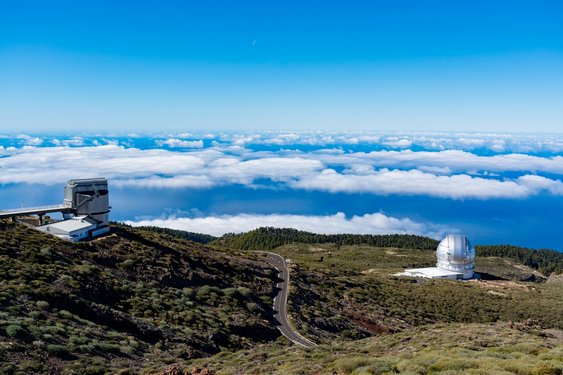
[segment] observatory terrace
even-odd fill
[[[6,218],[16,216],[31,215],[35,214],[39,215],[56,212],[71,212],[73,208],[60,204],[62,205],[52,205],[33,207],[24,208],[16,209],[4,209],[0,210],[0,218]]]

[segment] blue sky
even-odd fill
[[[6,1],[0,3],[0,129],[8,132],[97,131],[147,131],[224,129],[260,130],[271,129],[510,131],[560,132],[563,107],[563,4],[558,1],[282,1],[85,1]]]
[[[464,232],[476,243],[506,243],[563,250],[559,233],[563,222],[563,1],[144,1],[43,1],[5,0],[0,3],[0,207],[57,203],[66,179],[105,176],[110,179],[114,220],[125,220],[133,224],[150,224],[215,234],[248,230],[260,225],[287,226],[316,232],[383,233],[415,233],[439,238],[449,232]]]

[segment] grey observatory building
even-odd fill
[[[64,199],[62,204],[58,205],[16,209],[0,210],[0,218],[11,217],[14,221],[22,217],[28,217],[32,215],[37,215],[39,219],[35,228],[39,230],[72,242],[93,238],[109,232],[109,215],[110,209],[108,183],[107,178],[94,178],[90,179],[75,179],[69,180],[64,188]],[[44,224],[44,216],[55,211],[62,214],[63,220]]]

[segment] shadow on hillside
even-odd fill
[[[508,279],[491,274],[482,272],[480,272],[475,274],[475,278],[482,280],[501,281],[507,281]]]

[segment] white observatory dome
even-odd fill
[[[455,272],[463,273],[463,279],[468,279],[473,277],[475,250],[473,246],[469,241],[465,235],[455,234],[450,234],[439,243],[437,250],[437,266],[438,268]]]

